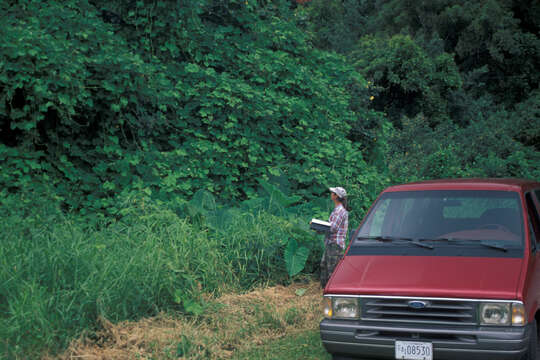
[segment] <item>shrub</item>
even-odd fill
[[[53,353],[65,347],[70,339],[83,331],[99,328],[99,317],[115,321],[138,318],[155,314],[159,311],[172,310],[196,315],[204,311],[205,303],[201,295],[249,289],[257,284],[285,282],[288,278],[283,257],[287,240],[296,237],[295,225],[286,218],[277,216],[262,208],[258,212],[232,211],[229,221],[210,220],[209,213],[181,217],[161,204],[141,195],[122,209],[123,219],[106,223],[77,215],[63,214],[58,202],[39,195],[4,195],[0,216],[3,220],[0,227],[3,237],[0,250],[0,355],[8,357],[36,357],[45,349]],[[317,262],[321,252],[314,251],[309,262]],[[311,243],[316,244],[316,238],[312,236]]]

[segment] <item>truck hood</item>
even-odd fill
[[[438,297],[490,299],[517,299],[517,291],[523,259],[519,258],[455,257],[427,256],[345,256],[336,269],[325,289],[325,294],[385,295],[392,296]]]

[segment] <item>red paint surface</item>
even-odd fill
[[[518,299],[517,292],[523,259],[515,258],[442,257],[414,256],[371,256],[346,256],[336,270],[324,292],[327,293],[369,295],[469,298],[488,299]]]
[[[519,191],[523,189],[527,189],[539,184],[529,180],[521,179],[509,179],[495,178],[493,179],[454,179],[436,180],[417,182],[393,186],[386,189],[385,192],[406,191],[437,190],[487,190],[510,191]]]

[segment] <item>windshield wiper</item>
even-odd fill
[[[429,241],[440,241],[457,243],[462,242],[471,242],[478,243],[483,246],[494,249],[506,252],[508,251],[507,247],[498,243],[489,241],[481,241],[474,239],[450,238],[420,238],[416,239],[403,237],[383,236],[359,236],[355,239],[370,240],[374,240],[384,242],[391,242],[395,240],[399,240],[406,241],[417,246],[431,249],[435,248],[431,245],[422,242]]]
[[[494,242],[486,241],[480,241],[480,244],[486,247],[487,247],[499,250],[506,252],[508,251],[507,247],[504,247],[506,246]]]
[[[461,242],[478,243],[486,247],[487,247],[503,251],[508,251],[507,247],[498,243],[493,242],[489,241],[484,241],[473,239],[451,238],[435,238],[431,239],[427,238],[421,238],[417,240],[420,241],[436,241],[455,242],[453,243]]]
[[[400,237],[378,236],[358,236],[357,239],[372,240],[374,240],[384,242],[390,242],[395,240],[399,240],[406,241],[417,246],[430,249],[433,249],[434,247],[430,245],[419,242],[419,241],[412,238]]]
[[[446,238],[442,237],[444,238],[420,238],[417,240],[422,242],[425,241],[439,241],[452,242],[459,241],[459,239],[450,238]]]
[[[374,240],[384,242],[390,242],[394,240],[396,238],[391,237],[379,236],[359,236],[355,239],[358,240],[358,239],[367,240]]]

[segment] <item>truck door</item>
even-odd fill
[[[527,310],[529,311],[529,318],[531,321],[536,309],[540,308],[540,224],[539,205],[540,203],[533,192],[527,192],[525,196],[527,211],[527,229],[529,240],[529,246],[530,248],[528,253],[529,259],[528,274],[529,274],[525,292]]]

